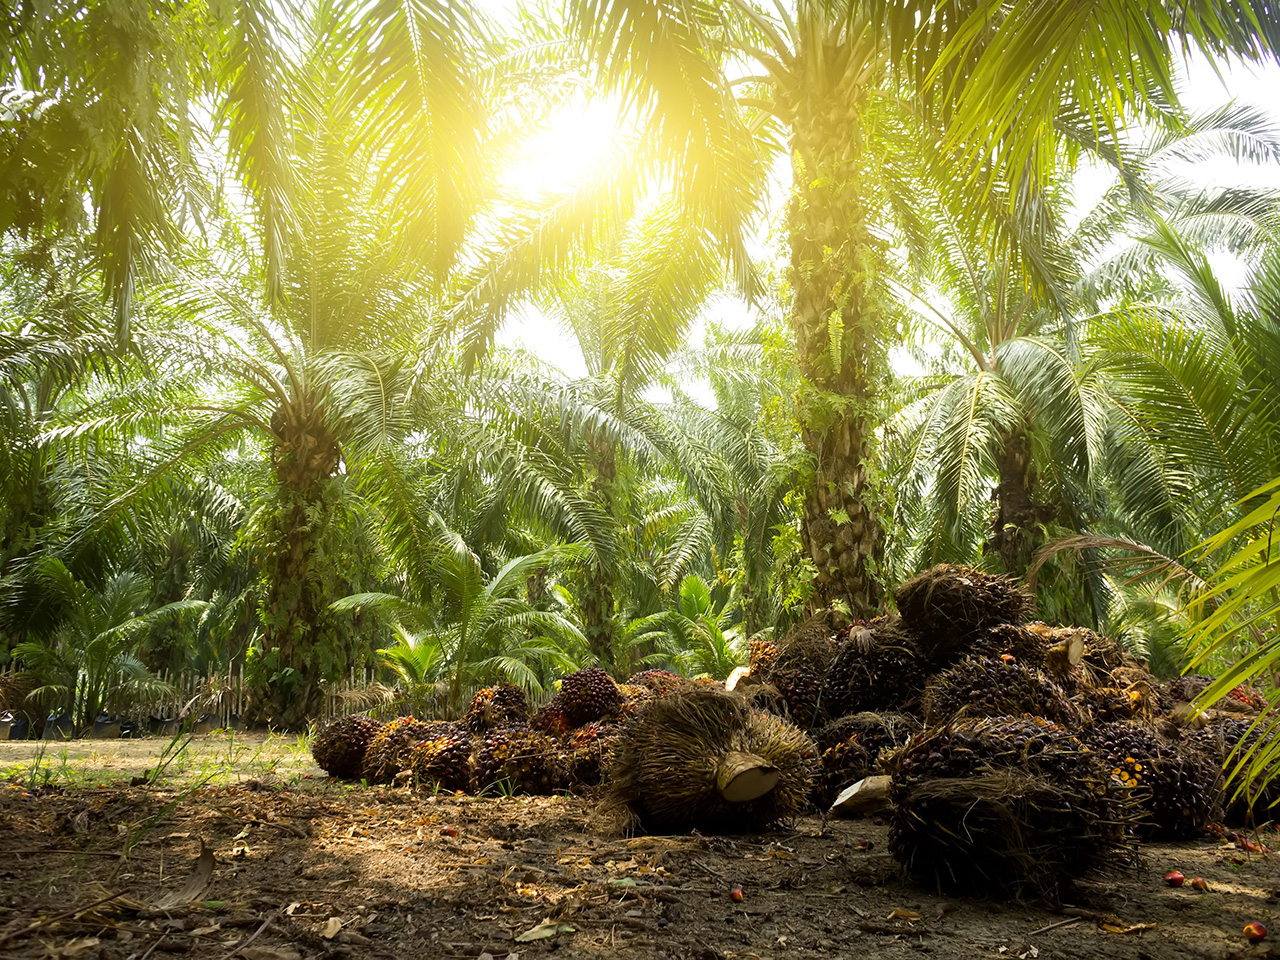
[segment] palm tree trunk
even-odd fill
[[[613,578],[609,570],[597,560],[589,566],[588,580],[581,599],[584,631],[590,653],[605,670],[612,671],[614,667],[615,595]],[[615,490],[617,471],[617,451],[611,440],[604,436],[591,439],[592,458],[595,474],[591,481],[591,487],[603,511],[616,519],[615,529],[619,529],[623,521],[618,517]]]
[[[883,593],[878,577],[883,537],[877,513],[881,498],[875,486],[872,447],[874,429],[881,419],[876,397],[887,368],[880,298],[881,248],[869,229],[869,214],[859,173],[861,133],[855,95],[815,89],[793,103],[793,190],[788,226],[791,261],[792,313],[801,379],[797,402],[803,442],[809,458],[803,480],[805,487],[802,536],[806,551],[816,568],[813,602],[816,607],[844,601],[857,616],[874,613]]]
[[[999,457],[999,481],[995,494],[997,513],[984,552],[998,552],[1006,572],[1020,576],[1025,575],[1034,552],[1043,542],[1043,526],[1056,518],[1058,512],[1053,506],[1035,501],[1034,493],[1039,481],[1034,467],[1030,440],[1025,431],[1019,428],[1002,436]]]
[[[282,407],[273,418],[273,464],[276,474],[278,503],[268,528],[264,572],[267,582],[262,614],[263,628],[262,654],[254,671],[256,692],[248,712],[247,722],[288,730],[304,730],[310,720],[319,716],[323,705],[322,680],[341,677],[348,665],[342,656],[344,645],[324,642],[333,627],[320,576],[317,548],[330,518],[324,489],[339,468],[340,450],[318,407],[302,403],[287,411]]]

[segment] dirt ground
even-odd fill
[[[173,956],[289,960],[324,957],[381,958],[629,957],[688,960],[929,956],[943,958],[1280,958],[1280,857],[1247,853],[1221,841],[1147,846],[1141,870],[1080,884],[1073,903],[1056,911],[1035,905],[943,897],[904,881],[887,850],[887,827],[873,821],[806,818],[768,834],[725,838],[698,835],[626,838],[608,835],[594,819],[591,798],[473,798],[329,782],[292,741],[245,741],[254,760],[233,776],[212,761],[228,754],[225,742],[200,743],[153,784],[129,785],[128,778],[154,768],[161,744],[112,746],[114,755],[52,757],[53,776],[10,743],[0,761],[10,782],[0,785],[0,957],[135,960]],[[1169,888],[1161,877],[1171,868],[1208,880],[1209,892]],[[1252,919],[1269,925],[1276,944],[1249,945],[1240,930]]]

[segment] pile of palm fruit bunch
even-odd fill
[[[1119,866],[1128,860],[1127,825],[1136,818],[1133,793],[1121,785],[1069,727],[1040,717],[966,718],[935,726],[916,736],[894,759],[890,852],[919,881],[952,892],[1033,897],[1060,903],[1063,883],[1103,868]]]
[[[649,702],[627,721],[624,734],[617,742],[600,811],[623,831],[682,832],[694,829],[722,833],[756,832],[801,813],[807,806],[818,762],[815,743],[794,724],[752,706],[746,695],[717,685],[688,684]]]
[[[1115,849],[1118,823],[1125,839],[1194,837],[1223,813],[1223,768],[1246,732],[1224,721],[1197,733],[1175,709],[1205,689],[1208,678],[1188,678],[1165,686],[1116,641],[1085,628],[1034,623],[1032,600],[1014,579],[944,564],[905,582],[894,594],[899,614],[837,627],[833,615],[815,617],[778,642],[753,641],[749,674],[739,685],[756,703],[813,731],[822,765],[814,777],[813,801],[827,807],[843,789],[873,775],[888,774],[893,781],[895,851],[913,873],[962,889],[1010,874],[1012,885],[1043,896],[1054,896],[1053,888],[1035,889],[1041,871],[1021,868],[1043,859],[1069,861],[1076,851],[1057,848],[1097,835],[1100,849]],[[1010,743],[1082,758],[1055,779],[1042,764],[1019,772]],[[971,841],[983,828],[966,833],[954,817],[971,806],[1001,841],[988,838],[989,860],[975,857]],[[1254,691],[1241,689],[1224,703],[1224,710],[1255,711],[1266,704]],[[1263,797],[1227,804],[1228,820],[1251,812],[1256,821]],[[955,761],[953,735],[962,736],[966,762]],[[1079,814],[1059,817],[1057,802]]]

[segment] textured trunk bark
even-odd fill
[[[288,730],[301,730],[322,711],[324,675],[343,672],[332,662],[335,652],[321,649],[320,638],[329,618],[328,603],[316,570],[317,548],[330,516],[324,502],[324,486],[337,472],[341,456],[338,442],[324,423],[322,409],[305,401],[290,410],[278,409],[271,423],[274,436],[273,462],[278,488],[278,508],[269,528],[265,570],[267,588],[263,606],[262,665],[258,688],[247,712],[247,722]]]
[[[1034,493],[1039,481],[1033,463],[1030,439],[1023,430],[1019,429],[1003,436],[999,458],[999,482],[995,492],[997,511],[990,536],[983,551],[999,553],[1006,572],[1020,576],[1025,574],[1035,551],[1043,542],[1042,527],[1056,518],[1057,511],[1053,506],[1035,501]]]
[[[871,231],[861,168],[864,162],[857,91],[840,84],[826,92],[819,86],[792,103],[794,185],[788,224],[793,298],[792,311],[801,381],[797,403],[803,441],[809,457],[803,513],[803,544],[817,571],[813,600],[816,607],[845,602],[856,617],[875,613],[882,595],[879,573],[883,537],[877,514],[880,497],[873,481],[873,432],[880,419],[876,396],[887,369],[879,288],[882,251]]]
[[[596,562],[591,566],[584,596],[581,600],[585,634],[590,652],[605,670],[612,672],[615,667],[616,652],[614,648],[615,604],[614,583],[609,571]],[[596,472],[591,482],[593,492],[604,512],[616,517],[615,485],[617,474],[617,452],[611,441],[599,436],[592,441],[592,463]]]

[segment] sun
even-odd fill
[[[517,195],[532,200],[574,193],[585,184],[599,176],[617,161],[622,140],[616,104],[600,101],[568,103],[555,109],[541,128],[529,136],[518,148],[513,162],[502,177],[503,185]]]

